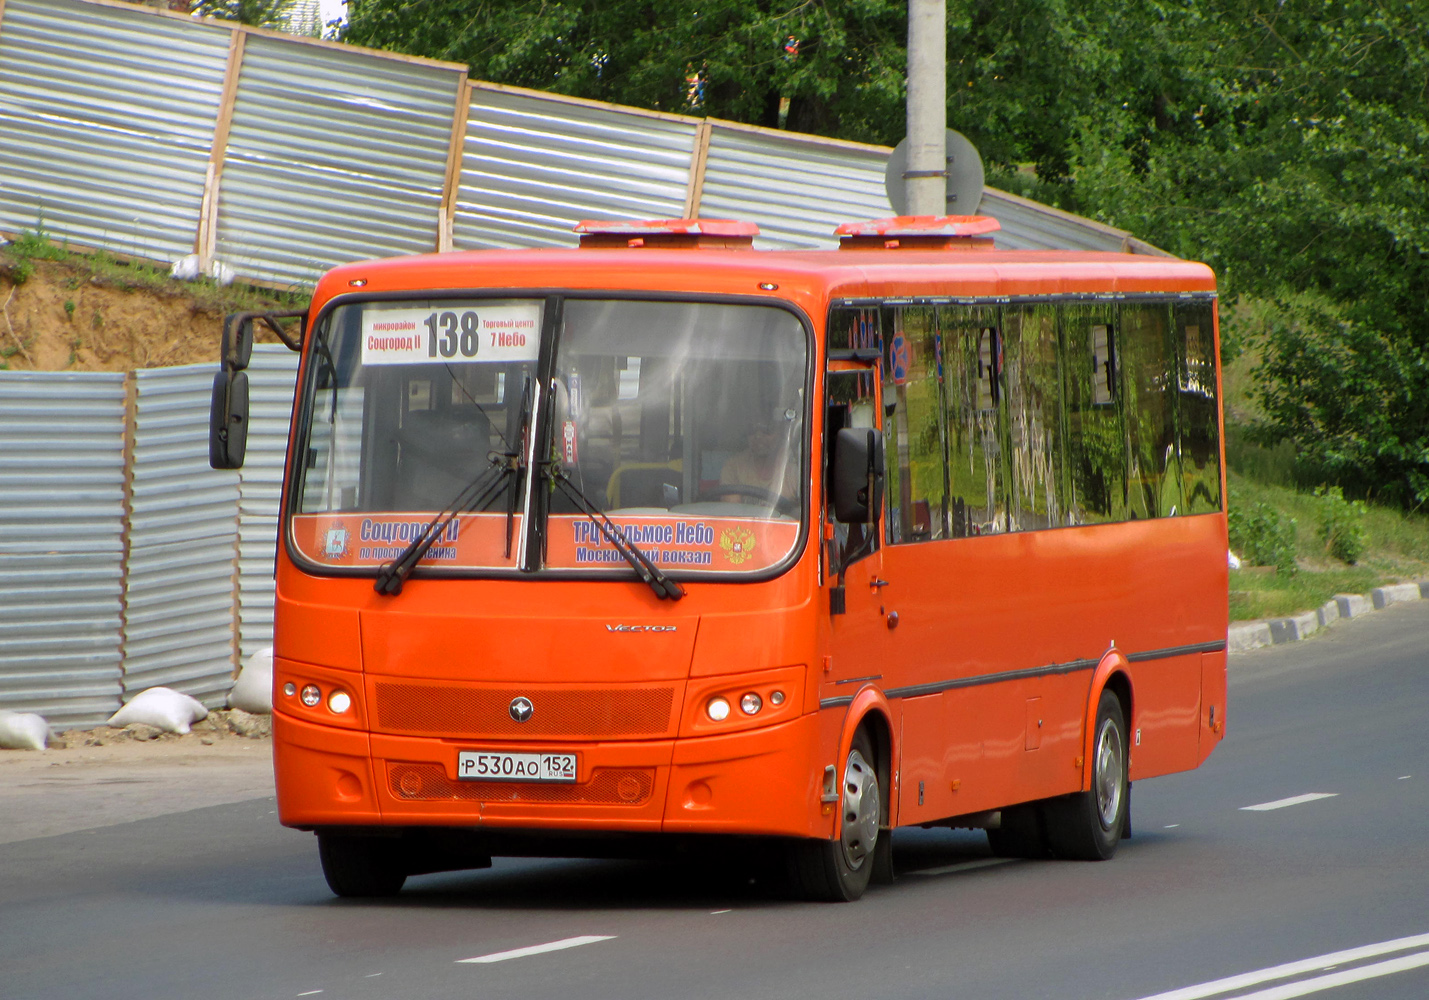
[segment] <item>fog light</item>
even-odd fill
[[[758,713],[762,707],[763,703],[759,695],[750,691],[742,696],[740,702],[740,708],[747,715],[754,715]]]
[[[340,690],[335,692],[329,697],[328,706],[333,713],[340,714],[344,713],[351,707],[352,701],[351,697],[345,692]]]
[[[309,707],[314,707],[319,704],[321,697],[320,689],[315,684],[308,684],[302,688],[301,697],[303,704]]]
[[[775,706],[778,706],[783,704],[785,700],[785,696],[784,692],[777,690],[770,693],[770,703]]]
[[[722,721],[728,717],[730,713],[730,705],[728,701],[722,697],[713,697],[707,704],[707,713],[710,719],[717,722]]]
[[[285,696],[292,697],[296,695],[297,691],[296,685],[292,682],[284,683],[283,692]]]

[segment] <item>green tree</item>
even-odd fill
[[[192,9],[192,14],[226,20],[235,21],[254,26],[281,29],[287,28],[295,0],[197,0]]]
[[[902,110],[890,121],[889,108],[902,108],[906,8],[895,0],[772,3],[749,0],[673,0],[659,4],[594,0],[559,2],[544,0],[352,0],[344,39],[352,43],[465,63],[476,78],[665,111],[697,113],[768,126],[778,125],[780,98],[789,98],[787,128],[876,141],[896,140],[901,133]]]

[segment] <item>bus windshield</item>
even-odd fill
[[[306,381],[290,536],[297,555],[319,567],[374,568],[396,557],[436,514],[455,508],[457,516],[422,558],[422,571],[518,569],[629,575],[627,561],[582,507],[602,512],[660,568],[672,571],[756,573],[784,562],[797,544],[806,504],[808,470],[806,432],[808,336],[797,315],[783,308],[732,303],[573,298],[564,299],[410,299],[341,304],[317,327]],[[542,329],[554,330],[555,350],[542,352]]]

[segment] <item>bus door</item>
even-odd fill
[[[889,583],[884,571],[883,512],[879,504],[868,515],[872,522],[840,521],[835,508],[835,449],[841,431],[860,430],[859,441],[883,446],[882,395],[875,355],[872,359],[830,360],[825,383],[825,494],[823,566],[830,613],[830,668],[825,674],[821,699],[849,697],[868,684],[885,689],[891,682],[885,667],[889,660],[891,633],[898,616],[887,607],[883,594]],[[879,487],[886,475],[882,460],[878,460]]]

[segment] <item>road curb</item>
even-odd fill
[[[1376,588],[1366,595],[1340,594],[1317,609],[1288,617],[1232,624],[1228,629],[1227,652],[1241,652],[1261,647],[1302,640],[1322,628],[1329,627],[1339,620],[1360,617],[1397,603],[1429,599],[1429,580]]]

